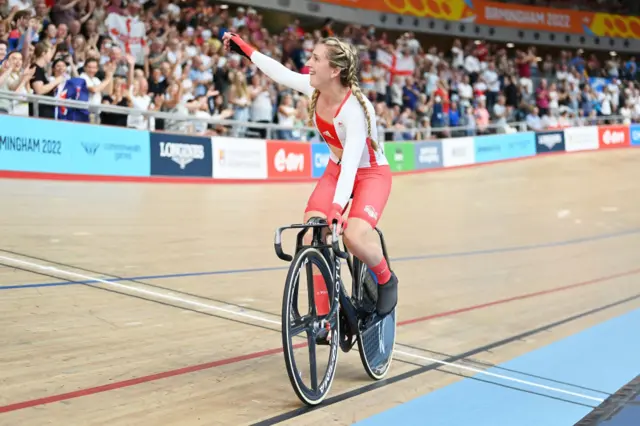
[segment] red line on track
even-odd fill
[[[197,365],[184,367],[179,369],[163,372],[90,388],[82,389],[72,392],[20,402],[0,407],[0,413],[4,413],[90,395],[123,388],[166,378],[250,360],[280,353],[284,350],[280,347]],[[640,268],[633,270],[559,287],[498,300],[491,302],[480,304],[427,316],[399,322],[398,326],[408,325],[426,321],[432,319],[456,315],[462,313],[486,308],[515,301],[531,298],[604,282],[614,279],[634,275],[640,273]],[[305,347],[306,343],[294,345],[295,349]]]
[[[91,388],[82,389],[71,392],[8,405],[0,407],[0,413],[4,413],[22,409],[80,397],[122,388],[157,380],[221,366],[272,355],[283,351],[281,347],[225,359],[203,364],[185,367],[178,369],[145,376]],[[294,345],[296,349],[306,346],[306,342]]]
[[[482,304],[458,309],[404,321],[398,323],[397,326],[402,326],[416,323],[438,318],[456,315],[462,313],[481,309],[493,306],[540,296],[559,292],[570,289],[577,288],[604,282],[610,280],[640,273],[640,269],[634,269],[634,270],[577,283],[526,294],[498,300]]]

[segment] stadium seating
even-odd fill
[[[263,123],[277,123],[282,129],[274,136],[283,140],[315,140],[318,136],[308,130],[307,100],[290,89],[277,86],[240,57],[223,52],[221,38],[224,31],[235,30],[263,52],[277,58],[289,68],[305,73],[305,63],[316,40],[335,31],[332,27],[302,28],[297,20],[279,34],[272,34],[262,26],[262,15],[253,9],[202,1],[174,3],[165,0],[138,2],[75,0],[23,2],[19,0],[0,0],[0,113],[27,116],[36,114],[35,108],[23,99],[8,98],[6,93],[29,94],[90,102],[89,109],[39,105],[38,117],[98,123],[105,125],[206,135],[265,137]],[[395,40],[387,40],[379,30],[348,25],[338,34],[361,48],[361,88],[376,105],[378,124],[387,141],[427,140],[445,137],[561,128],[577,124],[640,122],[640,89],[636,59],[611,55],[605,63],[579,50],[565,50],[557,57],[539,57],[534,46],[526,48],[481,41],[454,40],[447,50],[422,45],[410,32]],[[190,121],[145,116],[135,111],[155,111],[192,117]],[[101,104],[130,108],[123,112],[101,111]],[[587,8],[603,2],[585,1],[570,3]],[[45,61],[48,47],[53,49],[51,61]],[[229,120],[244,123],[240,125],[210,121]],[[622,13],[626,2],[615,1]]]

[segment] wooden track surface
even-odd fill
[[[0,313],[0,425],[76,424],[201,425],[274,424],[349,424],[473,374],[454,366],[442,366],[433,360],[448,360],[479,369],[510,359],[640,306],[640,151],[634,149],[560,156],[442,172],[395,177],[390,202],[380,222],[400,284],[396,356],[388,380],[375,386],[363,371],[357,352],[340,353],[336,380],[324,407],[310,411],[303,408],[290,387],[281,353],[280,318],[282,291],[287,265],[273,254],[273,232],[277,226],[300,222],[313,184],[211,185],[52,182],[0,180],[2,207],[0,258]],[[292,250],[292,233],[286,240],[287,251]],[[89,284],[69,283],[97,279]]]

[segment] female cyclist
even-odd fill
[[[390,313],[396,305],[398,280],[394,272],[390,270],[384,257],[378,235],[374,230],[385,208],[391,189],[391,172],[382,148],[377,142],[377,129],[374,106],[362,94],[357,79],[358,59],[357,52],[349,45],[332,36],[316,44],[308,63],[309,75],[297,73],[288,69],[280,63],[256,50],[235,34],[225,32],[223,39],[225,48],[241,55],[253,62],[262,72],[276,82],[289,87],[310,97],[309,108],[309,117],[330,147],[330,160],[324,173],[318,182],[308,201],[304,217],[305,222],[315,218],[326,219],[330,225],[335,220],[349,250],[373,271],[379,284],[378,289],[377,311],[381,316]],[[328,294],[322,276],[316,271],[313,278],[317,313],[324,316],[329,310]],[[343,214],[352,194],[353,199],[347,222],[343,225]]]

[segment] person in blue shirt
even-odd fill
[[[631,80],[635,80],[637,73],[637,65],[635,57],[631,57],[625,64],[624,66],[625,76],[626,78]]]

